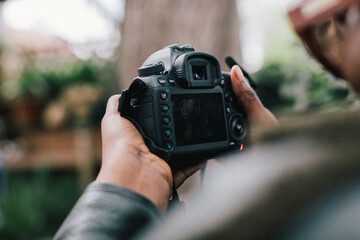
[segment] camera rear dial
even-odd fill
[[[235,113],[230,117],[229,122],[230,133],[233,138],[237,141],[239,141],[243,140],[246,134],[246,123],[245,119],[242,115],[238,113]]]

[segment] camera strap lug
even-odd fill
[[[173,209],[177,209],[177,211],[181,211],[183,214],[185,211],[185,203],[182,201],[181,201],[177,192],[174,180],[173,178],[172,196],[172,199],[170,200],[169,201],[167,209],[168,214]]]

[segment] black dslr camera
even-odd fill
[[[233,150],[239,150],[247,147],[249,135],[247,120],[243,111],[238,105],[231,86],[230,74],[221,72],[220,65],[217,59],[212,55],[195,51],[193,47],[189,45],[182,46],[172,45],[156,52],[151,55],[138,70],[138,75],[128,89],[123,91],[119,103],[119,111],[123,117],[131,121],[140,132],[151,152],[166,160],[171,165],[176,165],[199,161],[210,158],[217,154]]]

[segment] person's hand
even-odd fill
[[[102,142],[102,163],[101,168],[96,180],[97,181],[105,182],[120,185],[140,194],[149,199],[163,211],[167,208],[168,201],[172,193],[173,178],[176,187],[179,187],[184,181],[201,167],[201,164],[196,165],[183,169],[172,172],[168,164],[162,159],[151,153],[145,144],[142,137],[132,123],[126,119],[121,117],[117,109],[120,95],[114,95],[108,101],[106,112],[103,118],[101,126]]]
[[[266,128],[278,126],[279,124],[273,114],[266,108],[265,108],[254,90],[245,78],[239,66],[236,65],[231,68],[231,80],[234,93],[237,97],[237,101],[244,110],[247,116],[250,126],[250,131],[253,137],[257,135],[261,129]]]

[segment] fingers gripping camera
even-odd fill
[[[228,151],[237,150],[247,145],[249,137],[248,124],[244,112],[237,103],[236,99],[232,91],[230,73],[221,73],[219,62],[215,57],[209,54],[198,52],[190,45],[181,46],[173,45],[156,52],[150,56],[138,70],[139,76],[135,79],[128,89],[123,91],[119,103],[119,111],[122,117],[129,119],[140,132],[151,152],[166,160],[171,165],[177,165],[204,160]]]

